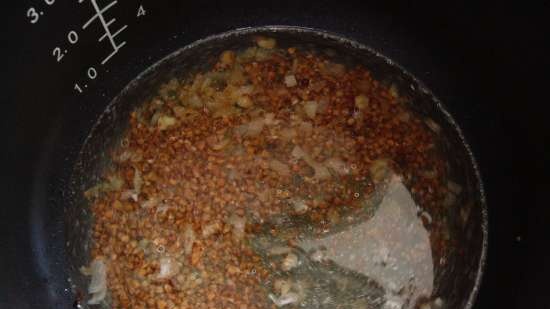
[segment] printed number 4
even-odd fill
[[[142,5],[140,5],[137,13],[137,17],[143,16],[146,15],[146,12]]]

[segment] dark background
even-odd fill
[[[133,3],[130,11],[119,7],[116,17],[134,29],[126,37],[131,44],[112,60],[113,72],[98,71],[103,78],[90,85],[96,89],[82,96],[75,96],[72,87],[75,81],[82,81],[82,76],[94,55],[108,51],[98,48],[94,38],[81,36],[80,54],[70,51],[61,66],[52,61],[51,48],[63,40],[69,25],[87,19],[74,1],[46,6],[41,0],[2,4],[3,12],[11,12],[7,27],[3,27],[2,52],[6,68],[2,74],[2,102],[6,109],[1,122],[3,140],[2,202],[0,209],[0,308],[51,308],[68,304],[66,292],[55,290],[59,276],[38,270],[36,259],[56,248],[36,249],[32,213],[33,200],[48,193],[67,168],[59,168],[74,159],[74,149],[54,147],[58,138],[78,144],[102,109],[102,105],[88,103],[102,98],[106,103],[129,81],[145,68],[176,48],[206,35],[244,26],[277,24],[306,26],[329,30],[355,38],[399,63],[424,82],[448,108],[462,128],[477,158],[486,189],[490,220],[489,254],[482,285],[475,308],[550,308],[547,286],[550,235],[546,226],[550,221],[548,196],[550,192],[550,130],[548,90],[550,86],[548,53],[549,29],[549,4],[542,2],[518,2],[512,5],[499,2],[396,1],[360,2],[338,1],[217,2],[177,1]],[[59,241],[63,236],[48,232],[60,223],[54,210],[37,213],[44,216],[42,232]],[[29,6],[47,9],[37,25],[30,25],[25,16]],[[140,3],[150,13],[135,23],[135,7]],[[58,259],[45,259],[55,267],[62,267]],[[45,186],[44,193],[34,189],[37,182]]]

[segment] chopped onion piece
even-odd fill
[[[335,157],[329,159],[325,161],[325,165],[339,175],[345,175],[349,174],[350,170],[349,169],[346,165],[340,158]]]
[[[277,307],[280,307],[297,302],[299,297],[296,293],[290,292],[285,294],[278,297],[272,294],[269,294],[269,297]]]
[[[91,279],[90,283],[88,287],[88,293],[97,293],[106,288],[106,266],[102,259],[96,259],[91,263],[90,267]]]
[[[325,68],[326,73],[338,77],[344,74],[346,70],[345,66],[343,65],[342,64],[329,62],[329,63],[326,64],[324,70]]]
[[[252,85],[247,85],[239,87],[238,92],[239,94],[243,95],[247,95],[252,93],[254,89],[254,86]]]
[[[304,103],[304,110],[306,114],[309,118],[314,119],[316,115],[318,105],[317,102],[313,101],[308,101]]]
[[[269,167],[276,172],[281,176],[287,177],[290,176],[290,168],[285,164],[279,161],[274,159],[269,162]]]
[[[310,135],[313,131],[313,125],[309,122],[301,122],[299,129],[299,130],[307,136]]]
[[[297,198],[293,198],[295,199],[291,199],[290,203],[291,203],[294,209],[297,213],[303,213],[307,211],[308,210],[308,206],[303,199]]]
[[[388,90],[389,94],[394,98],[396,98],[400,95],[398,93],[397,86],[395,84],[391,84],[391,85]]]
[[[420,173],[427,178],[432,179],[436,178],[438,175],[438,174],[437,170],[427,170]]]
[[[315,174],[314,176],[315,178],[320,180],[329,178],[331,175],[327,167],[322,164],[316,163],[314,164],[310,164],[314,169],[315,170]]]
[[[360,109],[360,110],[364,109],[369,105],[369,101],[370,101],[368,97],[364,95],[360,95],[355,97],[355,104],[356,108]]]
[[[257,52],[258,48],[254,46],[255,47],[250,47],[246,49],[242,52],[237,55],[237,62],[242,63],[244,63],[252,60],[255,56]]]
[[[80,273],[86,276],[90,276],[91,274],[91,269],[89,267],[85,266],[81,266],[79,269]]]
[[[295,254],[291,253],[290,253],[286,255],[286,256],[283,260],[281,267],[283,271],[289,271],[297,266],[299,261],[297,256]]]
[[[287,87],[295,87],[297,85],[297,81],[294,75],[288,75],[284,77],[284,82]]]
[[[124,180],[118,176],[110,176],[112,177],[108,177],[108,181],[102,182],[95,185],[84,192],[85,198],[98,197],[101,193],[120,190],[124,184]]]
[[[184,253],[187,255],[191,254],[193,247],[193,245],[196,239],[195,233],[192,226],[189,224],[187,224],[184,231],[183,235],[184,249]]]
[[[131,154],[130,161],[135,163],[138,162],[142,161],[143,157],[143,152],[140,150],[137,151]]]
[[[257,119],[252,121],[248,124],[247,136],[257,136],[263,130],[264,126],[264,119]]]
[[[156,211],[156,213],[165,213],[168,209],[175,208],[174,206],[167,205],[163,204],[163,205],[158,207]]]
[[[410,114],[407,112],[402,112],[397,115],[397,119],[403,122],[409,122],[410,118]]]
[[[302,159],[311,167],[315,170],[315,176],[313,176],[317,179],[325,179],[330,177],[331,176],[329,171],[327,167],[322,164],[316,162],[300,147],[296,145],[293,149],[291,153],[292,156],[298,159]]]
[[[179,272],[180,268],[180,266],[173,258],[169,257],[164,257],[159,260],[159,262],[160,270],[156,277],[157,280],[161,280],[168,279],[174,276]]]
[[[451,192],[447,192],[447,194],[446,194],[442,204],[444,207],[448,207],[453,206],[456,202],[457,199],[455,194]]]
[[[243,237],[244,235],[246,223],[246,218],[233,214],[234,215],[231,215],[228,221],[229,224],[233,226],[233,234],[239,239]]]
[[[125,190],[121,192],[120,199],[123,200],[128,200],[132,199],[136,200],[134,198],[135,195],[134,190]]]
[[[91,279],[88,288],[88,293],[91,294],[91,298],[88,300],[88,304],[98,304],[104,300],[107,291],[106,274],[107,269],[105,264],[102,259],[96,259],[91,263],[89,267],[81,267],[80,270],[84,275],[91,276]]]
[[[154,207],[158,205],[158,200],[156,198],[152,197],[145,201],[140,204],[141,207],[144,208],[150,208]]]
[[[212,117],[217,118],[219,118],[228,117],[239,113],[239,110],[236,108],[232,106],[221,106],[221,107],[217,109],[213,112]]]
[[[256,40],[257,45],[262,48],[267,49],[272,49],[276,47],[276,40],[273,38],[268,38],[259,36]]]
[[[198,113],[196,110],[186,107],[180,106],[176,106],[172,108],[173,111],[176,116],[181,119],[186,120],[190,119],[198,115]]]
[[[280,135],[283,141],[289,141],[293,138],[296,137],[297,133],[295,129],[293,128],[285,128],[280,131]]]
[[[253,102],[249,96],[244,95],[239,97],[238,97],[236,102],[239,107],[245,108],[249,108],[253,106],[254,104]]]
[[[134,192],[137,196],[138,195],[140,194],[143,183],[143,180],[141,176],[141,172],[137,169],[134,169],[134,175],[133,180]]]
[[[265,124],[265,120],[263,119],[255,119],[250,122],[237,127],[235,132],[240,135],[251,137],[258,136],[256,135],[260,134],[263,129]]]
[[[269,201],[271,197],[271,191],[269,190],[263,190],[256,193],[258,198],[261,201],[259,202],[265,203]]]
[[[324,251],[320,249],[317,249],[310,254],[310,259],[313,261],[318,262],[322,262],[326,260],[326,256]]]
[[[297,146],[295,146],[290,154],[294,157],[298,159],[300,159],[306,156],[306,154],[301,147]]]
[[[435,133],[437,134],[439,133],[441,129],[439,125],[436,122],[429,118],[426,118],[425,121],[426,125]]]
[[[462,191],[462,186],[454,182],[449,180],[447,183],[447,187],[449,190],[451,192],[457,195],[459,195]]]
[[[275,114],[273,113],[267,113],[264,118],[264,124],[269,126],[277,124],[278,122],[279,121],[275,120]]]
[[[276,246],[269,249],[269,254],[272,255],[280,255],[290,253],[292,249],[290,247],[282,246]]]
[[[292,286],[291,281],[279,279],[274,282],[274,288],[282,295],[283,295],[287,294],[290,290]]]
[[[371,165],[369,169],[371,176],[374,182],[380,182],[386,178],[387,178],[390,171],[389,163],[388,160],[384,159],[379,159],[374,161]]]
[[[105,299],[107,290],[105,288],[97,293],[92,294],[92,297],[86,302],[90,305],[95,305],[100,303]]]
[[[221,136],[223,137],[219,137],[215,135],[214,135],[207,138],[206,141],[213,150],[218,151],[223,149],[229,144],[230,140],[231,139]]]
[[[309,88],[313,91],[320,91],[326,86],[326,82],[324,80],[320,80],[322,81],[313,82],[309,84]]]
[[[120,190],[124,184],[124,180],[119,176],[115,175],[116,176],[109,177],[109,181],[110,189],[116,191]]]
[[[420,216],[426,219],[428,224],[431,224],[432,222],[432,218],[430,214],[426,211],[422,211],[420,214]]]
[[[236,56],[234,51],[229,50],[225,50],[220,56],[220,63],[224,66],[231,66],[234,64]]]
[[[203,106],[203,103],[201,99],[198,95],[194,95],[190,97],[189,97],[187,101],[187,104],[191,107],[195,108],[199,108]]]
[[[272,56],[272,52],[271,50],[263,49],[259,48],[261,49],[258,49],[255,56],[255,60],[258,61],[263,61],[268,59]]]
[[[128,150],[121,152],[116,158],[117,162],[124,162],[128,160],[132,155],[133,154],[129,151]]]
[[[176,124],[177,122],[176,118],[169,116],[163,115],[158,118],[157,123],[160,130],[165,130],[172,126]]]
[[[202,234],[203,238],[206,238],[216,233],[221,230],[221,224],[218,222],[214,222],[216,223],[212,223],[203,227],[202,228]]]

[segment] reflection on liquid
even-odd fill
[[[419,209],[407,188],[401,182],[399,177],[394,177],[389,184],[380,205],[372,218],[343,230],[320,238],[302,240],[299,246],[306,251],[324,250],[324,258],[332,261],[341,267],[362,274],[378,283],[385,291],[383,308],[412,308],[420,296],[430,296],[433,288],[434,270],[429,235],[417,213]]]

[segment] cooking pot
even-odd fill
[[[9,99],[17,109],[17,145],[16,184],[8,179],[5,183],[14,186],[10,206],[3,209],[2,225],[5,230],[2,248],[1,305],[7,308],[70,308],[83,305],[78,287],[85,288],[74,270],[86,262],[86,252],[80,250],[79,241],[84,241],[87,225],[74,227],[82,211],[76,197],[83,186],[91,184],[94,169],[104,149],[116,132],[116,125],[127,113],[133,101],[144,96],[139,90],[158,85],[171,72],[208,53],[209,48],[217,51],[237,43],[242,36],[258,33],[276,35],[282,40],[300,40],[364,54],[370,55],[374,67],[380,62],[379,75],[398,76],[424,90],[425,113],[435,115],[448,124],[461,161],[474,198],[470,217],[464,225],[459,249],[441,276],[437,291],[445,299],[444,308],[472,308],[480,289],[488,245],[488,220],[482,176],[493,183],[488,185],[489,190],[495,190],[493,150],[488,140],[498,141],[496,131],[501,125],[501,116],[492,114],[497,103],[487,99],[486,89],[492,89],[493,64],[490,46],[485,39],[484,34],[500,35],[500,30],[491,29],[484,23],[485,11],[457,4],[444,7],[436,4],[314,1],[261,3],[249,1],[235,1],[231,3],[182,1],[160,3],[148,0],[133,3],[92,0],[67,2],[45,0],[17,5],[18,19],[14,21],[18,44],[13,76],[14,88],[9,90]]]

